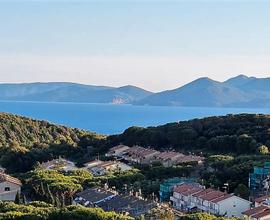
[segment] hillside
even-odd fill
[[[9,101],[27,101],[50,102],[72,102],[81,103],[128,104],[139,105],[162,106],[182,106],[205,107],[229,107],[252,108],[265,108],[270,107],[270,78],[262,78],[248,77],[244,75],[240,75],[221,82],[205,77],[197,79],[183,86],[176,89],[164,91],[157,93],[153,93],[131,85],[124,86],[119,88],[104,86],[96,86],[62,82],[14,84],[0,84],[0,100]]]
[[[0,100],[17,101],[28,101],[51,102],[67,102],[90,103],[129,103],[146,97],[153,93],[134,86],[126,86],[117,88],[111,87],[101,86],[97,86],[85,85],[73,83],[59,83],[37,83],[15,84],[0,84]]]
[[[202,152],[205,154],[221,154],[226,153],[238,155],[245,154],[257,154],[262,145],[270,148],[270,115],[265,115],[247,114],[231,115],[216,117],[211,117],[167,124],[162,126],[145,128],[137,127],[128,128],[124,133],[107,137],[77,129],[69,128],[23,117],[2,113],[0,113],[0,164],[6,168],[11,172],[24,172],[29,170],[38,162],[42,162],[57,157],[61,156],[73,159],[80,164],[95,157],[99,154],[103,153],[111,147],[121,143],[126,144],[130,146],[138,144],[146,147],[151,146],[157,149],[173,149],[186,152]]]
[[[92,153],[94,154],[95,150],[102,151],[102,144],[105,140],[105,136],[99,135],[81,130],[77,129],[74,129],[58,125],[51,124],[45,121],[40,121],[14,115],[2,113],[0,113],[0,165],[1,165],[15,172],[20,171],[25,171],[31,168],[37,161],[42,162],[57,156],[74,157],[72,158],[87,156],[90,152],[87,146],[92,146]]]
[[[111,141],[115,143],[123,143],[129,145],[137,144],[145,146],[151,146],[158,149],[167,148],[171,148],[182,151],[201,151],[205,153],[221,153],[244,154],[252,154],[257,153],[259,147],[263,145],[270,147],[270,116],[266,115],[244,114],[238,115],[230,115],[219,117],[210,117],[206,118],[167,124],[162,126],[145,128],[137,127],[132,127],[128,129],[122,134],[110,137]]]
[[[187,106],[220,107],[246,107],[250,108],[259,107],[270,107],[270,78],[262,78],[248,77],[244,75],[240,75],[224,82],[220,82],[207,78],[200,78],[188,84],[176,89],[153,94],[143,99],[134,102],[134,104],[139,105],[169,106]]]

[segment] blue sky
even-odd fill
[[[69,81],[91,84],[98,84],[118,86],[132,84],[156,91],[178,87],[198,77],[209,76],[219,81],[241,73],[261,77],[270,76],[270,13],[270,2],[264,1],[164,1],[116,1],[112,0],[90,1],[47,1],[43,0],[35,1],[5,1],[0,1],[0,82]]]

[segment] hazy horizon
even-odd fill
[[[270,8],[270,2],[218,1],[108,1],[48,1],[44,0],[20,1],[2,1],[0,3],[0,72],[0,82],[12,83],[65,81],[85,84],[113,86],[134,85],[154,92],[177,88],[198,78],[206,76],[217,81],[222,81],[240,74],[257,77],[268,77],[270,72],[270,27],[268,23],[270,16],[268,12]]]

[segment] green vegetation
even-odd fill
[[[158,195],[159,187],[161,182],[165,179],[176,177],[189,176],[194,171],[194,167],[190,165],[177,166],[168,168],[162,166],[157,164],[156,166],[137,166],[137,168],[129,171],[123,172],[116,172],[105,176],[99,177],[94,178],[94,180],[90,180],[88,184],[90,186],[94,184],[98,184],[102,185],[106,183],[111,187],[115,187],[118,191],[122,192],[127,191],[141,191],[143,196],[150,198],[153,196],[153,192],[157,197]]]
[[[193,214],[187,215],[180,217],[180,220],[237,220],[237,218],[231,218],[221,217],[217,217],[217,216],[206,213],[197,213]]]
[[[207,186],[226,190],[244,198],[249,197],[248,182],[248,176],[254,166],[259,166],[270,159],[269,151],[270,143],[270,116],[262,115],[230,115],[222,117],[213,117],[169,124],[163,126],[144,128],[133,127],[128,129],[122,134],[107,137],[84,131],[51,124],[47,122],[34,120],[7,114],[0,114],[0,164],[23,181],[23,195],[16,195],[16,204],[10,203],[0,203],[0,219],[94,219],[126,219],[113,213],[106,213],[98,209],[89,209],[81,207],[69,206],[75,193],[87,187],[108,185],[115,188],[119,191],[133,191],[141,192],[143,196],[152,199],[158,192],[160,183],[166,178],[196,176],[201,183]],[[152,146],[160,150],[171,148],[181,151],[202,153],[207,157],[205,164],[198,169],[194,164],[184,164],[168,168],[164,167],[159,163],[155,163],[150,166],[137,165],[133,170],[125,172],[113,172],[101,177],[94,177],[85,171],[81,170],[66,173],[59,171],[46,171],[36,168],[39,162],[46,161],[61,156],[71,159],[79,165],[93,158],[98,154],[102,154],[109,148],[119,143],[123,143],[128,145],[139,144],[143,146]],[[206,214],[196,214],[183,217],[189,220],[226,220],[222,217],[216,217]],[[25,206],[25,194],[28,199],[45,201],[47,203],[35,202]],[[159,213],[163,215],[170,216],[170,213]],[[108,216],[103,218],[98,216]]]
[[[244,198],[247,198],[245,190],[243,190],[244,186],[247,188],[249,174],[253,169],[254,166],[262,166],[264,162],[270,161],[270,155],[248,155],[233,157],[231,156],[213,155],[206,161],[205,166],[206,168],[199,174],[204,181],[205,185],[214,187],[222,189],[226,182],[229,186],[227,190],[230,192],[234,192],[237,188],[237,194],[244,196]],[[239,189],[241,192],[240,194]]]
[[[219,117],[211,117],[202,119],[198,119],[176,123],[167,124],[162,126],[145,128],[137,127],[132,127],[128,129],[121,135],[112,136],[109,138],[112,143],[123,143],[129,145],[138,144],[144,146],[152,146],[158,149],[167,148],[172,148],[183,151],[202,151],[208,154],[212,152],[224,154],[224,153],[237,154],[252,154],[256,153],[261,145],[265,145],[266,147],[270,147],[270,116],[264,115],[240,114],[242,115],[231,115]],[[263,153],[267,152],[264,147]]]
[[[58,171],[46,171],[37,169],[26,174],[24,178],[25,178],[25,182],[24,187],[27,192],[29,197],[40,200],[45,201],[58,207],[62,207],[72,204],[72,200],[74,195],[77,191],[81,191],[85,182],[93,179],[92,175],[88,172],[83,170],[79,170],[66,173],[62,173]]]
[[[33,202],[27,205],[19,205],[12,203],[4,202],[6,203],[0,202],[0,219],[3,220],[62,220],[75,220],[73,219],[80,220],[131,220],[132,218],[116,214],[115,212],[105,212],[101,209],[97,208],[87,208],[80,206],[70,206],[63,208],[56,208],[51,205],[47,204],[43,202]]]
[[[38,160],[39,162],[46,161],[59,156],[69,157],[75,160],[79,158],[82,161],[89,159],[98,153],[104,151],[103,147],[105,144],[106,137],[92,133],[77,129],[73,129],[62,126],[51,124],[45,121],[40,121],[9,114],[1,113],[0,118],[0,164],[6,168],[11,172],[25,172],[31,170]]]

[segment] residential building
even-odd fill
[[[96,188],[90,188],[86,190],[76,194],[76,196],[73,202],[75,204],[79,204],[88,207],[94,207],[99,205],[100,203],[111,199],[117,195],[117,192],[114,191],[101,188]]]
[[[202,164],[205,159],[205,158],[201,156],[191,155],[186,155],[183,157],[179,157],[176,162],[177,164],[186,163],[195,163]]]
[[[160,192],[159,190],[160,200],[162,202],[166,202],[170,201],[170,197],[172,196],[174,187],[175,187],[184,183],[194,183],[197,181],[193,178],[187,178],[183,177],[181,178],[175,177],[177,178],[173,178],[165,180],[161,185],[160,183]]]
[[[91,188],[77,194],[74,200],[73,204],[79,204],[83,205],[87,207],[99,207],[106,211],[115,211],[115,212],[127,214],[131,216],[136,217],[146,213],[155,206],[155,203],[151,201],[147,201],[132,195],[120,195],[116,192],[108,189],[98,188]]]
[[[158,161],[161,162],[164,167],[170,167],[178,163],[178,159],[186,156],[183,154],[172,151],[167,151],[165,152],[161,152],[161,153],[154,156],[154,161]]]
[[[128,147],[124,145],[119,145],[109,150],[111,151],[109,151],[106,155],[107,156],[116,156],[119,158],[124,159],[128,161],[133,163],[144,164],[150,164],[156,162],[161,162],[164,167],[168,167],[182,163],[195,162],[199,164],[202,163],[205,158],[201,156],[189,155],[185,155],[181,153],[173,151],[168,151],[160,152],[156,150],[148,148],[146,148],[138,146]]]
[[[267,206],[261,205],[263,206],[259,206],[248,210],[242,213],[245,218],[245,219],[254,220],[270,220],[270,210],[269,206]]]
[[[45,170],[58,170],[66,172],[72,171],[78,169],[75,165],[75,163],[71,161],[61,158],[57,159],[56,159],[42,163],[40,165],[41,168]]]
[[[125,156],[124,154],[124,159],[126,159],[126,160],[134,163],[145,164],[150,164],[153,160],[156,155],[160,154],[160,152],[153,149],[144,148],[139,146],[134,146],[127,150]]]
[[[109,156],[121,157],[126,153],[126,151],[130,149],[131,148],[125,145],[119,144],[121,145],[118,145],[110,149],[108,153],[107,152],[106,156],[111,157]]]
[[[4,173],[0,173],[0,201],[15,201],[16,196],[21,190],[21,188],[22,184],[20,180]]]
[[[132,169],[132,167],[121,162],[117,161],[109,161],[93,160],[95,161],[91,161],[85,164],[85,169],[92,173],[95,176],[99,176],[107,174],[108,172],[115,171],[123,171],[121,172],[127,171]]]
[[[198,210],[220,215],[225,215],[228,217],[241,217],[243,212],[250,209],[250,202],[234,195],[223,192],[209,188],[207,189],[201,185],[187,184],[182,184],[182,185],[175,187],[173,191],[173,195],[170,199],[172,202],[174,208],[185,211]]]

